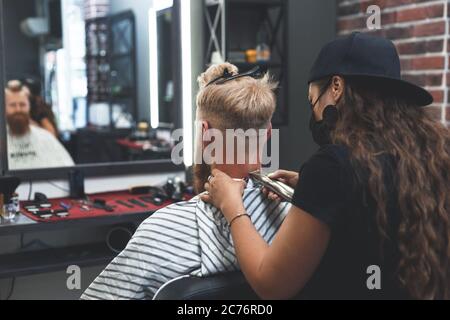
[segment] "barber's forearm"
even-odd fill
[[[247,217],[241,217],[234,221],[231,228],[231,232],[233,239],[236,253],[241,269],[252,286],[255,291],[261,296],[263,293],[260,289],[264,278],[262,274],[262,268],[264,256],[269,248],[269,246],[257,231],[251,220]],[[236,213],[230,213],[235,215],[246,212],[243,205],[239,204],[232,209],[226,209]]]

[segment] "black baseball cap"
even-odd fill
[[[426,106],[433,103],[433,98],[428,91],[414,84],[402,79],[400,60],[395,46],[390,40],[380,37],[372,36],[364,33],[356,32],[349,35],[338,38],[330,42],[323,47],[319,55],[312,68],[309,79],[309,83],[325,78],[336,75],[357,77],[372,80],[375,86],[382,86],[389,89],[398,96],[417,106]]]

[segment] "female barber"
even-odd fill
[[[44,99],[41,95],[41,85],[40,81],[32,77],[27,77],[29,78],[24,78],[21,82],[27,87],[30,93],[29,97],[31,106],[30,115],[33,121],[40,127],[48,131],[58,139],[59,134],[58,129],[56,118],[51,106],[46,103]]]
[[[450,299],[450,132],[443,125],[433,119],[423,107],[432,103],[430,94],[417,86],[401,80],[399,58],[393,42],[359,33],[355,33],[331,42],[323,48],[311,72],[309,91],[312,113],[311,128],[314,140],[322,147],[300,170],[300,175],[281,171],[274,176],[296,188],[292,208],[272,244],[267,244],[257,232],[242,203],[243,182],[237,182],[216,169],[205,187],[208,192],[202,199],[220,208],[229,223],[240,266],[248,281],[258,295],[265,299],[288,299],[292,298],[317,299]]]

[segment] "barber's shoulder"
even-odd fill
[[[305,165],[316,165],[319,163],[331,165],[336,166],[346,166],[349,162],[349,151],[347,147],[342,145],[328,144],[330,145],[325,145],[320,148],[309,160]]]
[[[319,148],[318,152],[342,152],[347,150],[349,149],[345,146],[340,144],[326,144],[328,145],[324,145]]]
[[[320,155],[328,155],[337,159],[349,158],[349,150],[347,146],[334,144],[330,144],[328,145],[323,146],[316,152]]]

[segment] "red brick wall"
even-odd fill
[[[449,29],[450,3],[446,0],[338,0],[337,11],[338,9],[337,29],[340,36],[357,30],[387,37],[393,41],[397,47],[401,60],[404,79],[411,81],[428,89],[434,97],[435,101],[431,108],[438,118],[450,124],[450,111],[449,96],[450,74],[449,70],[450,58],[449,54],[450,50]],[[381,29],[371,31],[367,29],[367,20],[369,15],[366,8],[371,5],[378,5],[381,10]]]

